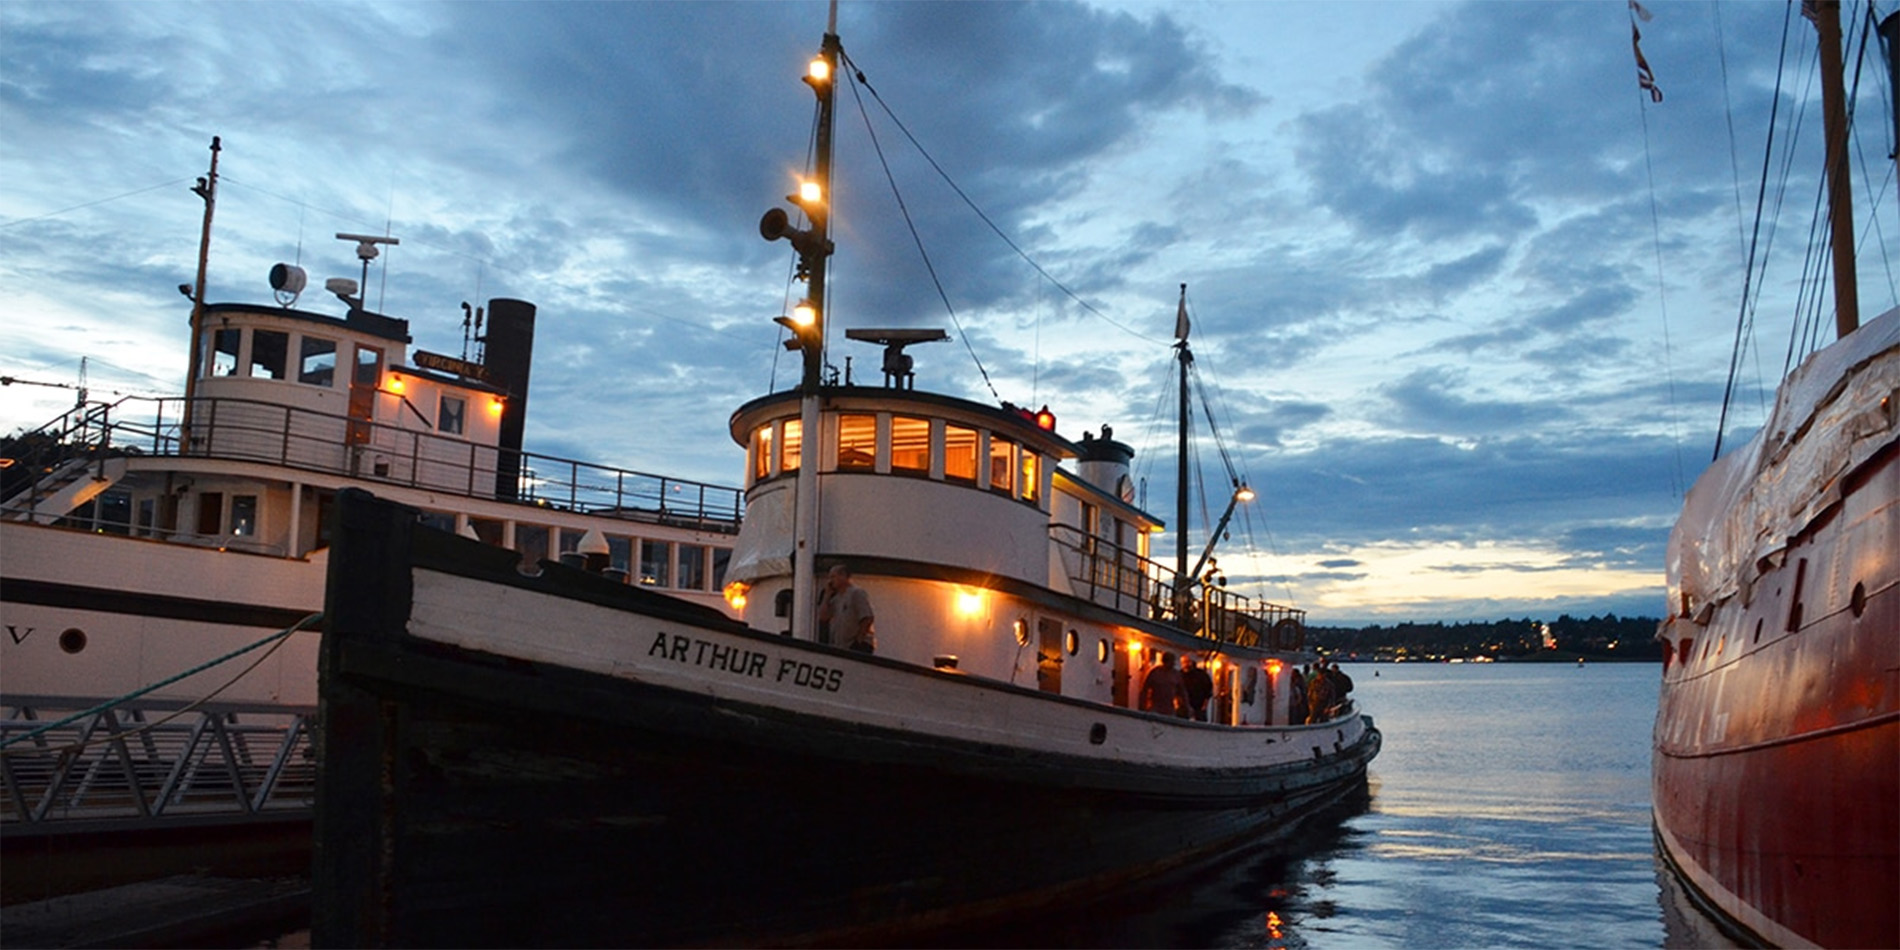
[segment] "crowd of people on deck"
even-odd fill
[[[1208,718],[1208,704],[1215,690],[1212,678],[1192,656],[1182,655],[1177,666],[1175,654],[1168,652],[1143,678],[1138,704],[1140,709],[1205,722]],[[1347,697],[1353,687],[1353,680],[1330,659],[1322,659],[1290,673],[1289,721],[1295,724],[1318,723],[1334,718],[1348,701]]]
[[[1303,723],[1318,723],[1333,719],[1347,702],[1347,696],[1354,686],[1351,678],[1332,661],[1323,658],[1314,663],[1293,671],[1290,675],[1293,717]]]

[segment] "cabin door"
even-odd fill
[[[1063,657],[1063,633],[1060,621],[1041,617],[1038,621],[1038,686],[1041,690],[1060,694]]]
[[[348,409],[348,426],[347,441],[351,446],[368,444],[371,432],[370,424],[374,419],[375,398],[380,382],[383,358],[383,349],[358,344],[356,348],[356,364],[351,379]]]
[[[1131,651],[1116,646],[1112,650],[1112,684],[1114,704],[1127,708],[1133,708],[1131,693],[1132,669]]]

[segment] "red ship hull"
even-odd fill
[[[1667,647],[1654,740],[1653,799],[1657,840],[1679,877],[1741,937],[1783,946],[1900,947],[1900,477],[1900,311],[1894,311],[1821,354],[1785,385],[1774,416],[1754,444],[1713,466],[1693,490],[1670,546],[1672,615],[1658,630]]]

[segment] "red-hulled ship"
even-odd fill
[[[1737,939],[1786,946],[1900,947],[1900,460],[1900,308],[1858,326],[1843,160],[1829,172],[1833,203],[1838,341],[1809,357],[1780,387],[1772,414],[1750,443],[1711,465],[1690,492],[1668,548],[1670,614],[1658,631],[1667,648],[1653,745],[1654,827],[1662,856],[1709,913]],[[1828,96],[1830,155],[1842,155],[1838,4],[1812,4],[1822,36],[1822,72]],[[1897,30],[1898,14],[1882,26],[1890,36]]]

